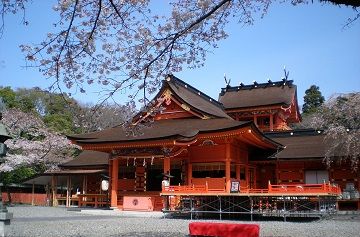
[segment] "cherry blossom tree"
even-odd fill
[[[311,115],[311,116],[307,122],[311,127],[324,129],[325,135],[326,153],[325,162],[329,165],[333,162],[349,161],[354,169],[358,168],[360,156],[360,92],[335,96],[329,99],[322,107],[319,111]]]
[[[5,163],[1,164],[0,169],[1,172],[7,172],[11,171],[17,167],[27,165],[43,165],[45,170],[55,169],[59,163],[71,158],[73,153],[77,146],[70,143],[65,136],[61,135],[50,130],[45,126],[43,122],[38,116],[15,109],[9,109],[3,112],[3,117],[2,122],[7,128],[12,137],[13,138],[5,142],[9,149],[5,157]]]
[[[81,133],[85,133],[97,131],[116,126],[123,124],[131,119],[135,112],[134,106],[130,105],[125,106],[116,104],[102,103],[103,104],[93,105],[89,104],[76,106],[72,108],[74,127],[78,128],[77,132]]]
[[[31,66],[37,67],[44,75],[55,79],[52,88],[61,88],[64,84],[67,88],[85,93],[88,85],[98,84],[104,87],[102,94],[105,100],[120,92],[126,93],[131,101],[137,100],[146,106],[148,102],[147,96],[158,89],[161,81],[166,74],[179,72],[185,67],[194,68],[203,66],[207,55],[219,42],[228,36],[225,27],[230,21],[236,21],[245,25],[253,24],[256,17],[264,15],[274,0],[235,1],[231,0],[176,0],[170,1],[170,6],[164,6],[162,2],[146,0],[58,0],[54,10],[58,12],[60,17],[59,21],[54,24],[54,31],[48,34],[44,41],[36,45],[21,45],[22,49]],[[2,16],[9,12],[25,11],[28,0],[1,0],[2,6]],[[333,0],[328,2],[348,5],[355,8],[359,7],[358,1],[337,1]],[[285,1],[295,5],[309,2],[305,0],[289,0]],[[158,14],[156,8],[168,9],[167,13]],[[24,25],[28,22],[24,19]]]

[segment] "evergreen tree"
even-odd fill
[[[303,114],[307,115],[316,112],[324,102],[325,100],[320,91],[318,86],[314,85],[311,85],[311,87],[305,91],[304,102],[302,109]]]

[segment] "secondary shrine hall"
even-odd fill
[[[308,130],[291,130],[290,125],[301,121],[297,100],[296,86],[289,79],[276,82],[258,83],[222,88],[218,100],[210,97],[204,93],[172,75],[168,75],[148,109],[135,115],[130,128],[119,126],[92,133],[68,136],[68,138],[81,147],[89,157],[88,163],[95,162],[98,166],[101,159],[104,170],[86,172],[86,155],[79,160],[70,161],[75,165],[63,165],[63,173],[71,174],[76,169],[83,167],[83,176],[95,183],[89,191],[84,180],[80,200],[83,205],[94,203],[94,197],[105,194],[99,186],[103,176],[109,176],[109,195],[111,207],[123,210],[140,210],[144,211],[161,210],[165,212],[189,213],[193,215],[215,214],[220,216],[226,214],[252,214],[288,216],[295,215],[315,215],[332,212],[341,204],[338,200],[341,190],[349,186],[355,190],[359,188],[359,172],[353,173],[346,164],[337,164],[329,168],[323,162],[325,151],[322,131]],[[170,184],[162,186],[163,177],[168,177]],[[360,205],[355,196],[353,205]],[[104,155],[92,156],[92,151]],[[95,200],[98,205],[103,204],[102,200]]]

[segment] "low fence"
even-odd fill
[[[48,205],[47,196],[46,194],[41,194],[37,193],[31,194],[33,193],[10,193],[11,197],[11,203],[22,204],[31,204],[35,205],[44,206]],[[7,203],[9,202],[8,193],[4,192],[2,194],[2,198],[3,202]]]
[[[267,194],[320,194],[339,195],[341,194],[341,190],[338,185],[328,183],[318,184],[306,184],[290,185],[292,184],[286,185],[271,185],[269,182],[268,189],[250,189],[242,187],[240,189],[240,193],[253,194],[260,194],[258,193]],[[205,185],[197,185],[169,186],[164,186],[161,193],[166,194],[187,193],[191,194],[196,193],[201,193],[203,194],[215,192],[221,193],[222,192],[226,192],[225,189],[212,189],[208,187],[208,183],[206,181]]]

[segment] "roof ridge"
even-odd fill
[[[224,110],[225,109],[223,104],[217,100],[209,96],[203,92],[199,90],[187,83],[177,77],[172,74],[168,74],[165,80],[163,81],[168,83],[173,80],[174,84],[180,85],[181,86],[194,93],[213,104]],[[170,81],[169,79],[170,77]]]
[[[276,81],[274,82],[270,80],[267,81],[269,82],[263,83],[257,83],[255,80],[253,84],[245,85],[242,83],[241,82],[239,86],[229,86],[229,85],[223,88],[221,88],[221,91],[219,96],[223,96],[226,92],[236,92],[242,90],[247,90],[258,89],[263,88],[263,89],[271,87],[281,87],[288,86],[288,87],[297,86],[293,84],[293,80],[289,80],[283,79],[280,81]]]

